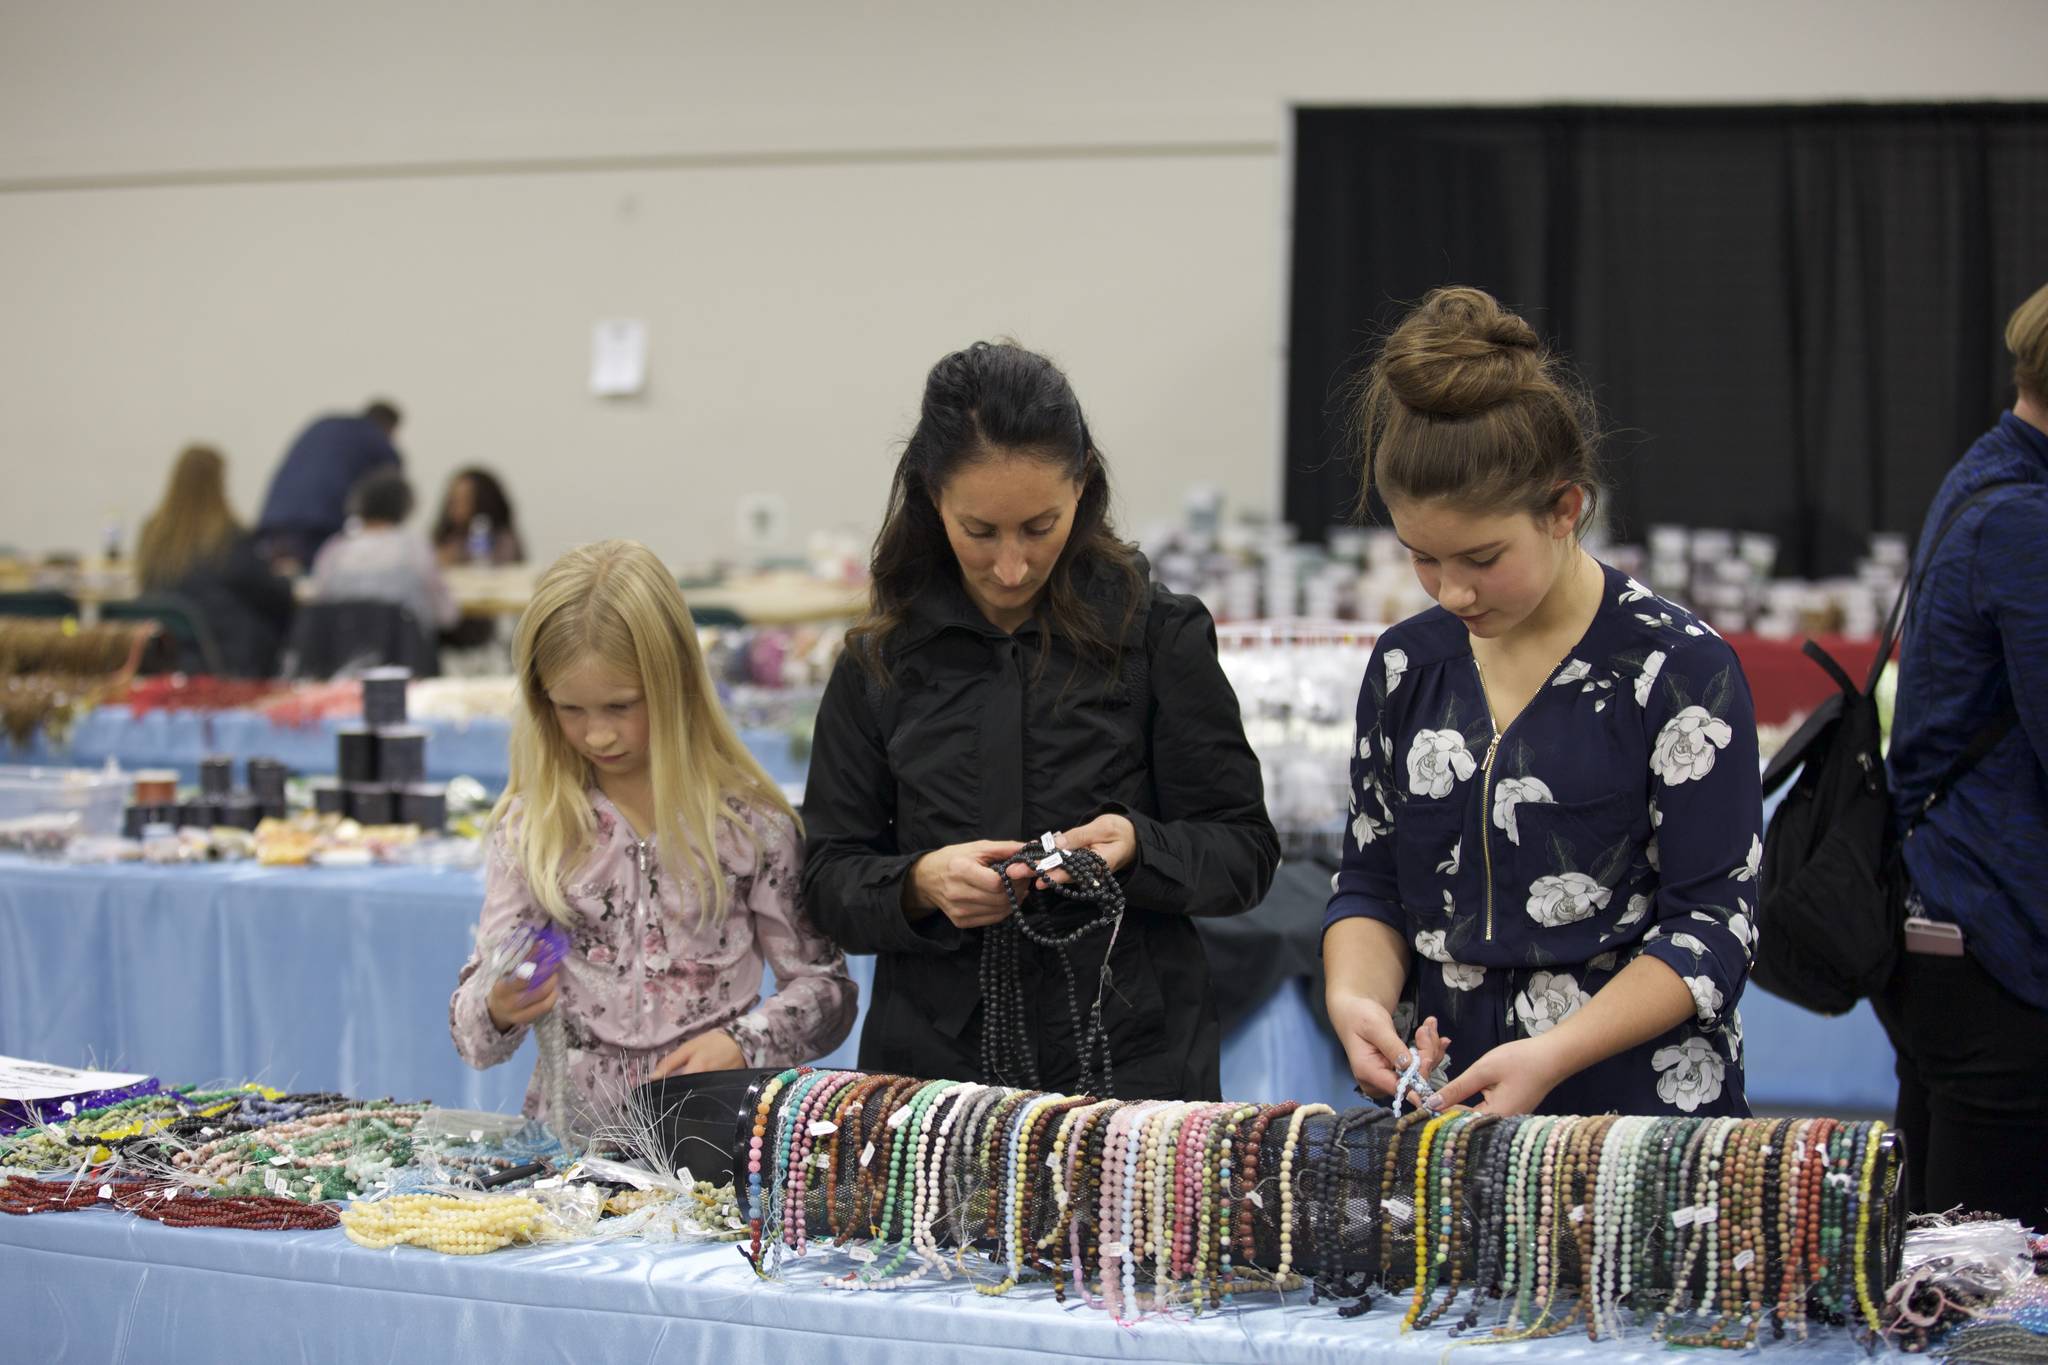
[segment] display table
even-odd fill
[[[0,1054],[142,1071],[181,1081],[256,1079],[282,1087],[413,1098],[487,1110],[516,1111],[533,1066],[532,1044],[506,1066],[478,1073],[461,1062],[448,1039],[447,1002],[482,902],[477,872],[399,868],[261,868],[245,865],[71,867],[0,855]],[[1822,1019],[1751,988],[1742,1002],[1750,1098],[1755,1105],[1815,1112],[1889,1113],[1895,1090],[1888,1041],[1866,1006],[1840,1019]],[[1224,1093],[1235,1100],[1341,1102],[1349,1092],[1349,1076],[1301,975],[1282,975],[1226,1032],[1221,1061]],[[1261,915],[1320,924],[1319,877],[1290,866]],[[1280,951],[1277,931],[1267,947],[1236,937],[1220,971],[1244,976]],[[853,1066],[859,1026],[825,1065]],[[865,1011],[873,960],[852,960]]]
[[[1802,652],[1805,638],[1777,639],[1736,631],[1724,637],[1737,654],[1750,687],[1758,724],[1777,725],[1809,712],[1829,696],[1838,694],[1839,688],[1817,664]],[[1875,638],[1826,636],[1816,641],[1841,665],[1860,689],[1876,656],[1878,642]]]
[[[129,771],[151,768],[176,769],[184,782],[196,782],[199,762],[207,756],[226,755],[241,764],[254,755],[276,758],[301,775],[332,775],[336,766],[336,733],[361,721],[329,718],[307,725],[281,725],[260,712],[247,710],[201,711],[150,710],[137,715],[128,706],[101,706],[80,719],[64,745],[55,745],[39,733],[24,747],[0,740],[0,762],[98,767],[110,760]],[[462,721],[428,719],[412,722],[427,732],[427,777],[434,782],[469,775],[494,792],[504,787],[508,769],[510,721],[494,716]],[[776,782],[800,787],[808,764],[794,753],[790,735],[776,729],[744,729],[740,736]]]
[[[1365,1359],[1437,1362],[1454,1342],[1443,1330],[1401,1334],[1399,1308],[1386,1305],[1348,1321],[1328,1302],[1310,1307],[1305,1294],[1247,1296],[1227,1312],[1118,1324],[1100,1310],[1058,1303],[1042,1284],[990,1299],[957,1281],[854,1295],[822,1287],[844,1259],[816,1252],[779,1283],[759,1281],[731,1245],[654,1247],[631,1242],[507,1250],[468,1259],[406,1249],[369,1252],[339,1231],[277,1233],[172,1228],[107,1211],[97,1211],[0,1218],[0,1321],[7,1322],[8,1358],[48,1365],[123,1360],[211,1365],[235,1353],[314,1364],[380,1360],[528,1362],[552,1361],[719,1362],[723,1365],[791,1365],[795,1362],[1039,1362],[1054,1360],[1343,1362]],[[1590,1343],[1582,1332],[1477,1351],[1477,1360],[1669,1362],[1674,1356],[1639,1329],[1630,1339]],[[1842,1360],[1861,1355],[1846,1332],[1822,1330],[1804,1344],[1789,1338],[1764,1350],[1765,1359]]]

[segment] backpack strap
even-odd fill
[[[2009,705],[1976,733],[1969,744],[1936,782],[1919,808],[1913,812],[1907,824],[1907,832],[1918,826],[1959,781],[1997,746],[2019,721],[2016,707]]]
[[[1918,599],[1922,585],[1942,541],[1969,507],[1991,492],[2024,482],[2014,479],[1996,481],[1982,485],[1951,510],[1935,533],[1916,572],[1910,573],[1902,584],[1886,619],[1879,646],[1863,690],[1866,695],[1874,690],[1903,633],[1912,602]]]

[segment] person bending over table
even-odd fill
[[[1378,638],[1358,699],[1350,819],[1325,921],[1326,1006],[1362,1090],[1387,1097],[1418,1050],[1421,1071],[1433,1071],[1453,1044],[1451,1078],[1429,1103],[1473,1102],[1493,1113],[1746,1115],[1737,1003],[1750,965],[1761,845],[1760,775],[1751,697],[1732,649],[1693,616],[1588,555],[1579,540],[1597,496],[1589,404],[1527,324],[1476,288],[1435,290],[1392,334],[1370,370],[1360,409],[1367,490],[1377,490],[1435,606]],[[1408,1039],[1394,1022],[1404,999],[1424,1022]]]
[[[885,521],[873,551],[870,611],[854,630],[822,697],[804,805],[808,831],[804,898],[819,924],[845,948],[879,958],[858,1060],[864,1070],[1073,1088],[1087,1073],[1098,999],[1116,1096],[1218,1098],[1220,1045],[1205,954],[1191,917],[1239,914],[1263,898],[1278,861],[1278,840],[1264,809],[1260,772],[1216,656],[1212,619],[1197,601],[1150,585],[1144,560],[1112,530],[1108,473],[1066,377],[1049,360],[1014,345],[980,343],[941,359],[928,375],[919,421],[897,464]],[[1116,932],[1089,932],[1062,949],[1039,945],[1007,921],[1035,874],[1015,866],[1010,894],[992,867],[1044,831],[1103,858],[1128,907]],[[1079,928],[1092,911],[1041,892],[1024,913],[1048,937]],[[1020,990],[984,1007],[983,953],[997,972],[1013,967]],[[1022,994],[1022,1019],[1002,1006]]]

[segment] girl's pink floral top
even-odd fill
[[[641,840],[601,791],[589,792],[596,823],[595,847],[564,888],[572,911],[571,948],[556,974],[573,1098],[586,1113],[605,1113],[649,1077],[662,1057],[690,1038],[721,1028],[734,1037],[749,1066],[782,1067],[817,1058],[843,1042],[855,1018],[857,993],[839,949],[815,930],[799,903],[799,844],[790,820],[735,803],[759,847],[759,861],[732,830],[721,825],[718,853],[729,896],[726,918],[715,927],[704,922],[693,883],[667,875],[652,840]],[[528,1027],[499,1032],[489,1017],[487,997],[493,983],[479,968],[494,946],[523,927],[542,927],[548,917],[531,894],[516,854],[520,808],[516,802],[491,835],[477,948],[462,971],[450,1007],[452,1036],[459,1055],[478,1069],[500,1064],[517,1052]],[[537,1076],[524,1105],[529,1116],[542,1113]],[[774,970],[777,992],[763,1000],[763,962]]]

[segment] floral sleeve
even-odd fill
[[[497,823],[487,844],[484,902],[471,955],[462,969],[450,1003],[451,1034],[459,1055],[472,1066],[481,1069],[504,1063],[516,1053],[528,1030],[524,1025],[501,1033],[490,1018],[487,997],[494,983],[482,971],[483,961],[503,939],[523,926],[540,927],[547,917],[531,895],[517,855],[516,808]]]
[[[840,949],[820,933],[802,906],[799,890],[799,851],[794,827],[785,816],[754,816],[754,831],[762,846],[758,868],[748,881],[744,906],[736,904],[733,912],[746,914],[762,956],[775,974],[777,992],[727,1027],[750,1066],[791,1066],[827,1054],[847,1037],[856,1014],[857,992]]]
[[[1390,783],[1394,781],[1394,737],[1389,702],[1398,691],[1409,662],[1405,651],[1380,643],[1370,659],[1359,693],[1355,737],[1350,761],[1351,789],[1340,869],[1332,880],[1332,894],[1326,910],[1325,928],[1341,919],[1361,916],[1387,923],[1406,935],[1407,922],[1401,906],[1393,849],[1394,817]]]
[[[1651,744],[1649,784],[1652,831],[1648,856],[1660,879],[1643,950],[1671,967],[1690,989],[1701,1026],[1719,1027],[1745,983],[1755,943],[1754,917],[1761,850],[1761,797],[1757,739],[1751,694],[1733,651],[1715,635],[1701,633],[1671,650],[1646,691],[1644,721]]]

